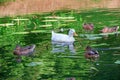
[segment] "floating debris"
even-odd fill
[[[51,27],[53,25],[50,24],[48,25],[40,25],[40,27]]]
[[[44,20],[41,22],[55,22],[59,20],[57,20]]]
[[[90,70],[99,71],[98,69],[94,67],[90,67]]]
[[[104,45],[108,46],[110,44],[105,43],[102,43],[98,44],[94,44],[91,46],[106,46]]]
[[[0,24],[0,26],[13,26],[15,24],[11,23],[6,23],[4,24]]]
[[[25,32],[16,32],[11,34],[23,34],[36,33],[51,33],[51,31],[47,30],[33,30],[35,31]]]
[[[29,32],[13,32],[15,33],[11,33],[14,34],[29,34]]]
[[[120,49],[120,47],[112,47],[114,48],[109,48],[112,49]]]
[[[61,19],[74,19],[76,17],[64,17],[52,16],[48,16],[44,18],[50,18]]]
[[[106,33],[101,33],[98,35],[104,36],[105,35],[109,35],[120,34],[120,31],[116,31],[118,32]]]
[[[101,39],[103,37],[87,37],[86,39],[92,40]]]
[[[75,22],[77,20],[62,20],[65,22]]]
[[[28,64],[25,65],[28,66],[34,66],[41,65],[43,63],[41,62],[32,62]]]
[[[11,19],[16,21],[25,20],[30,20],[28,19],[20,19],[16,18],[18,19]]]
[[[87,39],[92,40],[101,39],[102,37],[98,34],[80,34],[81,37],[85,37]]]
[[[120,64],[120,60],[118,60],[113,63],[117,64]]]

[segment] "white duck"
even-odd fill
[[[52,41],[61,42],[74,42],[75,40],[73,36],[77,36],[77,35],[74,29],[70,29],[68,33],[68,35],[59,33],[54,33],[56,32],[52,31],[52,35],[51,39]]]

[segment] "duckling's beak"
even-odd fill
[[[74,31],[74,36],[78,36],[79,35],[75,32]]]

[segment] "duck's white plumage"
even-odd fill
[[[74,42],[75,40],[73,36],[75,32],[75,30],[74,29],[70,29],[68,35],[59,33],[54,33],[56,32],[52,31],[52,35],[51,39],[52,41],[61,42]]]

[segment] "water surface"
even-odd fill
[[[57,22],[42,22],[44,16],[49,16],[52,14],[40,15],[32,15],[28,17],[24,17],[29,19],[29,21],[20,21],[19,25],[17,22],[12,22],[15,24],[12,26],[8,26],[6,27],[0,26],[0,79],[3,80],[54,80],[68,80],[71,78],[74,80],[119,80],[120,78],[119,76],[120,72],[120,42],[119,44],[120,39],[120,35],[118,33],[117,37],[114,33],[106,34],[102,34],[98,31],[101,29],[105,26],[119,25],[120,21],[116,15],[120,13],[118,12],[114,12],[106,10],[101,11],[97,10],[99,11],[91,11],[79,13],[75,13],[71,11],[67,11],[60,13],[61,12],[56,13],[56,15],[61,16],[67,16],[68,18],[68,15],[74,17],[76,21],[70,22],[65,22],[61,20]],[[59,27],[62,27],[66,30],[61,34],[67,34],[67,30],[70,28],[74,28],[76,31],[78,35],[75,39],[76,41],[73,43],[64,43],[52,42],[51,39],[51,32],[53,29],[57,32],[59,32]],[[21,62],[17,62],[16,60],[16,56],[12,54],[15,47],[18,43],[22,46],[30,45],[31,44],[35,44],[36,46],[33,56],[22,56],[22,60]],[[88,44],[89,45],[98,51],[100,55],[100,58],[96,61],[92,61],[86,60],[84,56],[85,48]],[[94,31],[90,32],[88,32],[82,29],[82,25],[83,21],[87,22],[91,22],[94,23],[95,27]],[[11,22],[11,18],[0,18],[1,24],[5,23],[9,23]],[[50,24],[54,27],[48,27],[42,25],[47,25]]]

